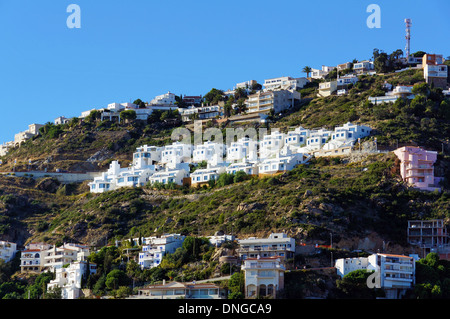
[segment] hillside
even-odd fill
[[[391,152],[359,158],[321,158],[281,176],[262,179],[251,179],[208,189],[151,189],[147,187],[132,189],[123,189],[100,195],[89,194],[86,184],[62,185],[49,179],[45,181],[3,176],[0,184],[2,229],[3,238],[20,243],[39,240],[55,243],[70,241],[96,245],[105,244],[108,240],[173,232],[192,234],[211,235],[220,230],[240,236],[265,235],[272,231],[284,231],[305,242],[328,242],[330,233],[346,247],[357,247],[359,242],[370,235],[397,245],[405,244],[406,220],[416,218],[448,218],[449,206],[448,182],[449,178],[449,156],[440,154],[436,166],[436,175],[447,177],[442,193],[424,193],[405,187],[399,176],[395,157]],[[385,82],[408,85],[423,84],[422,71],[409,70],[405,72],[363,77],[345,96],[315,97],[315,85],[303,89],[303,96],[311,99],[299,108],[275,117],[270,127],[286,128],[301,125],[308,128],[325,126],[330,128],[348,121],[374,126],[380,149],[392,149],[401,144],[419,145],[432,150],[440,150],[443,144],[447,149],[450,135],[449,104],[438,90],[427,88],[424,99],[420,96],[412,101],[400,100],[394,104],[374,106],[367,102],[367,97],[384,94],[380,86]],[[76,121],[60,126],[48,124],[42,135],[26,142],[3,158],[2,171],[11,171],[16,158],[16,171],[27,170],[29,159],[33,170],[93,171],[106,169],[111,160],[120,160],[123,167],[127,165],[135,148],[141,145],[163,145],[170,142],[170,131],[180,123],[163,121],[135,122],[118,124],[93,118],[81,123]]]

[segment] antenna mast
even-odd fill
[[[408,61],[410,53],[410,42],[411,34],[410,34],[412,22],[411,19],[405,19],[404,21],[406,25],[406,37],[405,35],[406,41],[406,46],[405,48],[407,61]]]

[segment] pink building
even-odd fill
[[[401,160],[400,169],[400,173],[404,181],[413,186],[422,190],[432,191],[436,189],[440,191],[438,184],[441,179],[434,177],[434,164],[437,158],[437,152],[433,151],[427,151],[419,147],[407,146],[396,149],[393,153]]]

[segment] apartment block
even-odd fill
[[[268,238],[261,238],[251,237],[246,239],[242,239],[238,240],[239,246],[237,251],[239,256],[242,260],[246,260],[248,258],[256,258],[259,256],[260,258],[267,257],[272,257],[276,256],[280,258],[281,262],[283,262],[287,259],[293,257],[295,252],[295,242],[294,238],[289,238],[286,234],[282,233],[271,233]]]
[[[408,223],[407,233],[408,243],[425,249],[424,255],[432,251],[432,249],[437,249],[447,247],[449,244],[449,235],[445,224],[443,219],[432,219],[430,220],[409,220]]]
[[[22,273],[30,272],[35,273],[40,273],[44,270],[44,266],[45,262],[44,258],[47,254],[47,252],[52,246],[48,244],[38,243],[31,243],[26,245],[24,250],[21,251],[20,266]]]
[[[70,243],[65,243],[59,247],[54,246],[46,251],[44,257],[44,267],[51,271],[61,268],[66,265],[76,261],[86,261],[88,256],[90,252],[88,247],[83,245],[76,244]]]
[[[247,109],[247,113],[251,114],[255,113],[259,113],[268,114],[272,110],[276,113],[286,110],[294,106],[296,99],[298,102],[301,98],[301,94],[299,92],[292,90],[285,90],[281,90],[273,91],[260,91],[254,94],[250,95],[246,101]]]
[[[439,179],[434,176],[434,164],[437,158],[437,152],[425,150],[419,147],[409,146],[405,146],[395,150],[394,153],[400,160],[400,173],[404,181],[410,185],[421,190],[433,191],[436,190],[440,191],[438,184]]]

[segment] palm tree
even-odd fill
[[[303,72],[307,74],[307,77],[309,77],[309,75],[312,71],[311,67],[307,66],[306,66],[302,69],[302,73]]]

